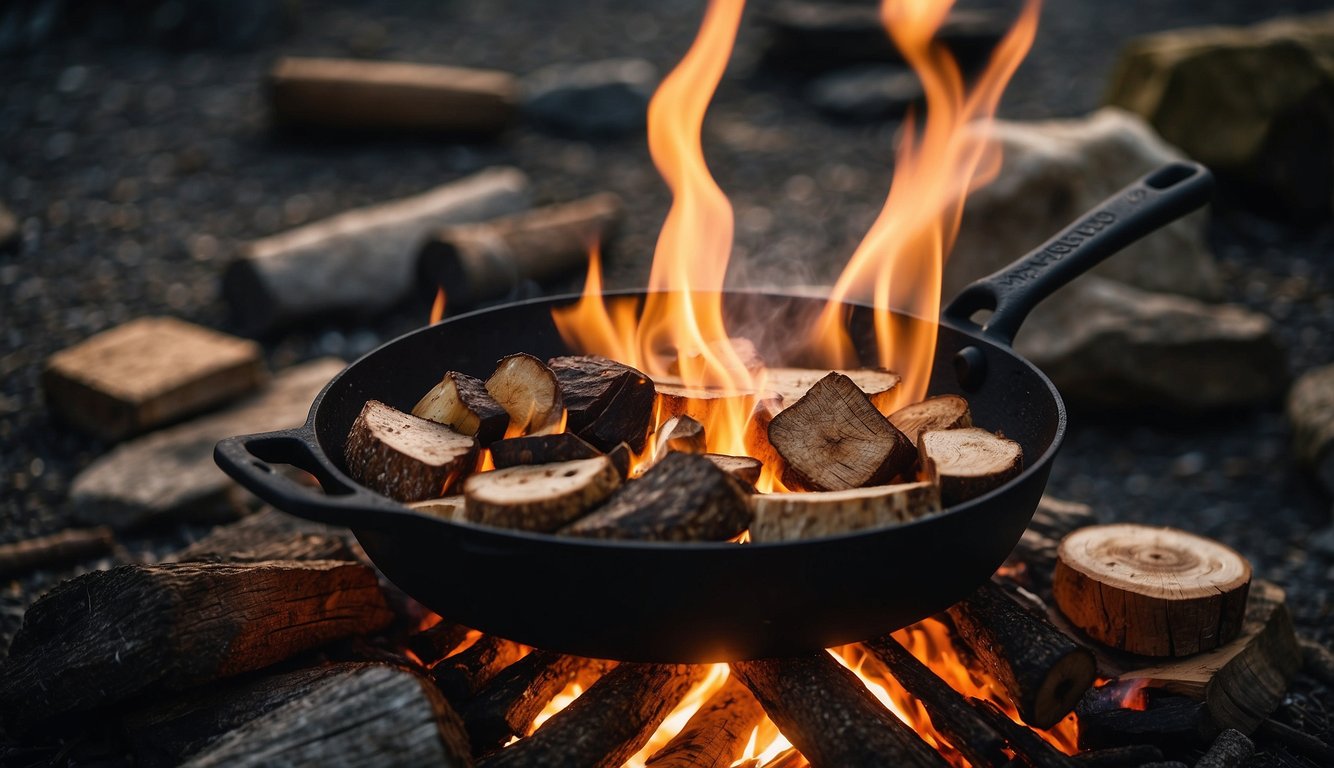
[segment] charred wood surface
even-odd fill
[[[350,532],[310,522],[269,508],[231,524],[216,527],[205,537],[176,553],[175,559],[180,562],[257,562],[273,560],[326,560],[355,561],[356,557]]]
[[[60,567],[97,557],[111,551],[115,544],[115,538],[110,528],[103,526],[84,529],[70,529],[54,534],[0,545],[0,578],[8,578],[41,568]]]
[[[567,430],[580,436],[599,449],[610,452],[623,441],[636,453],[644,449],[653,417],[655,394],[654,383],[643,373],[629,366],[599,356],[564,356],[550,359],[549,365],[559,381],[568,415]]]
[[[1186,697],[1158,692],[1151,689],[1144,691],[1144,698],[1128,707],[1127,692],[1123,686],[1112,684],[1088,690],[1075,709],[1079,722],[1079,745],[1081,749],[1111,748],[1127,744],[1147,744],[1175,750],[1185,745],[1205,745],[1218,732],[1209,719],[1204,703]]]
[[[439,662],[431,668],[431,676],[446,699],[459,706],[489,684],[501,671],[521,658],[524,652],[521,646],[511,641],[487,635],[483,635],[462,651]]]
[[[1267,740],[1279,742],[1292,751],[1310,758],[1320,765],[1334,765],[1334,748],[1312,735],[1291,726],[1269,719],[1260,724],[1257,730],[1257,734]]]
[[[607,662],[537,650],[509,666],[498,674],[462,708],[461,713],[469,735],[474,754],[481,755],[499,748],[512,737],[525,735],[536,717],[555,696],[574,680],[585,679],[590,683],[610,667]]]
[[[1222,731],[1215,739],[1213,743],[1203,757],[1196,763],[1195,768],[1237,768],[1247,762],[1254,753],[1254,743],[1244,734],[1234,729],[1229,728]]]
[[[496,441],[490,447],[494,468],[501,469],[508,467],[569,461],[592,458],[602,455],[601,451],[571,432],[563,432],[558,434],[514,437]]]
[[[408,636],[405,642],[407,648],[424,664],[429,666],[446,657],[463,643],[470,630],[466,627],[446,621],[442,621],[426,629],[416,632]]]
[[[1159,762],[1164,759],[1162,750],[1157,745],[1139,744],[1100,749],[1081,752],[1072,758],[1075,768],[1132,768],[1146,763]]]
[[[647,768],[727,768],[740,758],[753,730],[764,718],[764,710],[746,686],[735,676],[731,676],[700,708],[690,719],[680,733],[650,757],[646,764]]]
[[[1003,735],[1010,748],[1031,768],[1070,768],[1071,764],[1070,759],[1029,728],[1014,721],[992,702],[971,698],[968,703],[981,718]]]

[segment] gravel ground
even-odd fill
[[[66,35],[0,61],[0,198],[21,220],[22,250],[0,258],[0,541],[48,532],[66,525],[65,490],[71,478],[108,447],[54,422],[43,407],[38,384],[43,359],[63,347],[143,313],[167,313],[223,329],[233,328],[218,294],[218,278],[234,244],[354,207],[412,193],[496,163],[516,164],[532,177],[543,203],[610,188],[629,201],[628,221],[608,260],[612,286],[640,285],[668,199],[640,137],[594,145],[520,129],[491,144],[454,145],[420,141],[314,142],[275,137],[267,128],[259,81],[278,54],[358,55],[499,68],[523,74],[552,63],[638,55],[667,72],[693,38],[702,3],[670,0],[653,4],[596,0],[581,3],[397,0],[374,5],[349,2],[307,3],[296,31],[282,42],[244,52],[210,49],[168,51],[150,44],[107,40],[95,30]],[[1220,538],[1250,556],[1260,574],[1287,586],[1299,629],[1329,642],[1334,553],[1329,500],[1292,467],[1280,403],[1185,423],[1143,415],[1077,413],[1050,487],[1056,495],[1092,503],[1105,518],[1176,525]],[[745,28],[705,130],[710,162],[737,209],[736,283],[781,278],[793,283],[829,280],[879,209],[888,178],[894,123],[850,125],[829,122],[801,100],[799,83],[758,66],[763,32],[752,23]],[[1066,0],[1048,3],[1034,51],[1018,72],[1001,113],[1016,120],[1081,115],[1097,107],[1116,54],[1123,41],[1145,32],[1210,23],[1243,23],[1286,12],[1320,10],[1328,1],[1143,2],[1110,11],[1104,2]],[[1228,278],[1229,296],[1279,320],[1294,374],[1334,359],[1334,290],[1327,265],[1334,227],[1298,231],[1235,211],[1216,212],[1210,237]],[[273,368],[326,353],[350,358],[422,322],[426,307],[413,305],[371,323],[319,325],[265,341]],[[130,537],[130,553],[161,552],[196,531],[183,527]],[[11,586],[5,599],[9,619],[53,574]]]

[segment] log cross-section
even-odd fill
[[[599,456],[589,459],[529,466],[516,466],[475,475],[464,484],[465,507],[463,520],[502,527],[549,532],[577,518],[605,499],[621,485],[621,476],[608,457]]]
[[[445,495],[473,470],[478,452],[478,443],[473,437],[461,434],[444,425],[401,412],[379,401],[371,400],[366,403],[350,430],[343,454],[350,475],[360,483],[388,497],[405,502],[416,501]]]

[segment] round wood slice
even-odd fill
[[[1230,641],[1241,630],[1251,575],[1250,565],[1239,553],[1215,541],[1175,529],[1125,524],[1086,527],[1070,534],[1060,543],[1052,590],[1056,603],[1071,622],[1102,643],[1134,653],[1156,656],[1184,656],[1208,650]]]

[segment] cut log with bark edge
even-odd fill
[[[689,416],[684,415],[672,417],[658,428],[654,456],[661,460],[669,451],[700,454],[707,452],[707,440],[704,426]]]
[[[754,542],[791,541],[843,534],[904,523],[939,511],[941,507],[938,487],[931,483],[920,482],[836,491],[759,495],[752,500],[754,518],[749,528]]]
[[[764,710],[746,686],[733,675],[704,702],[676,736],[647,760],[645,768],[727,768],[741,757],[753,730],[764,718]]]
[[[483,635],[463,650],[439,661],[431,667],[430,674],[436,685],[447,700],[456,705],[460,705],[489,684],[502,670],[521,659],[526,654],[523,646],[508,640],[488,635]]]
[[[511,436],[552,434],[562,427],[564,412],[559,382],[552,370],[536,358],[522,352],[504,357],[486,383],[486,389],[510,416],[510,424],[506,434]]]
[[[737,535],[750,524],[750,514],[746,493],[736,481],[701,455],[672,452],[637,479],[629,481],[596,510],[560,529],[559,534],[596,538],[673,541],[725,540]]]
[[[754,490],[762,472],[763,466],[759,460],[746,456],[735,456],[713,453],[705,453],[704,456],[722,470],[749,490]]]
[[[465,511],[466,507],[466,499],[462,494],[425,500],[408,503],[408,507],[437,517],[455,522],[467,522]]]
[[[607,457],[600,456],[590,459],[531,466],[517,466],[474,475],[464,485],[465,504],[464,519],[469,522],[534,531],[552,531],[578,518],[610,496],[622,483],[619,473]]]
[[[614,663],[536,650],[499,673],[461,709],[474,754],[482,755],[500,748],[511,738],[525,736],[537,716],[557,694],[575,679],[584,681],[585,690]]]
[[[409,502],[442,496],[454,488],[473,470],[478,454],[478,443],[473,437],[460,434],[441,424],[403,413],[374,399],[366,403],[350,430],[343,454],[350,475],[363,485],[395,500]]]
[[[1185,656],[1215,648],[1235,638],[1243,623],[1252,570],[1244,557],[1218,542],[1179,530],[1127,524],[1086,527],[1068,535],[1061,543],[1052,586],[1056,604],[1074,625],[1101,643],[1129,652],[1153,656]]]
[[[451,371],[446,373],[440,382],[422,397],[412,410],[413,415],[443,424],[462,434],[475,437],[483,448],[504,437],[509,421],[509,414],[492,397],[481,380],[458,372]]]
[[[892,424],[906,435],[913,444],[917,445],[921,434],[928,431],[953,430],[972,426],[971,412],[967,400],[956,395],[940,395],[905,406],[891,413],[888,417]]]
[[[562,432],[548,435],[535,435],[507,438],[493,443],[490,448],[493,464],[496,469],[520,466],[561,462],[593,458],[603,455],[600,451],[573,433]]]
[[[412,652],[422,664],[429,667],[447,656],[460,646],[467,638],[470,631],[467,627],[443,620],[427,628],[409,635],[404,642],[407,649]]]
[[[848,377],[866,396],[871,403],[882,415],[893,411],[899,395],[898,386],[901,380],[899,374],[884,369],[872,368],[836,369],[832,372]],[[779,395],[784,403],[789,407],[807,394],[816,383],[827,376],[830,371],[815,369],[774,367],[766,370],[764,382],[765,389]]]
[[[1022,449],[1017,442],[1003,438],[979,428],[968,428],[921,433],[918,444],[918,452],[925,469],[929,463],[932,471],[938,476],[941,487],[942,502],[947,506],[952,506],[984,494],[1000,486],[1020,473],[1023,465]]]
[[[547,363],[560,383],[564,403],[567,410],[567,430],[576,433],[600,450],[610,451],[623,441],[635,452],[641,452],[645,446],[652,423],[656,396],[653,381],[636,369],[600,356],[585,355],[554,357]]]
[[[96,557],[108,552],[115,546],[115,538],[110,528],[103,526],[84,529],[69,529],[53,534],[4,544],[0,544],[0,578],[8,578],[41,568],[59,567]]]

